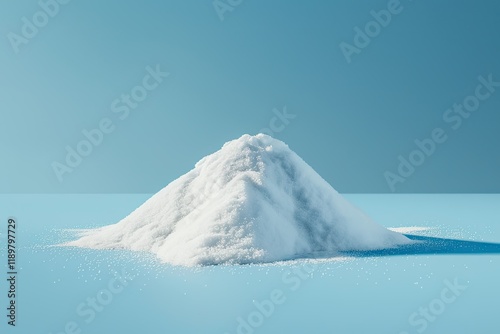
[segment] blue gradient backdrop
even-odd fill
[[[338,45],[343,41],[352,44],[356,26],[363,28],[372,18],[369,11],[387,9],[387,1],[354,2],[344,1],[243,1],[220,20],[211,1],[120,1],[74,0],[60,7],[57,14],[15,53],[8,38],[10,32],[21,34],[23,16],[31,20],[40,7],[36,0],[2,2],[0,8],[0,193],[153,193],[193,167],[197,160],[221,147],[224,142],[269,126],[276,108],[297,115],[276,137],[284,141],[340,192],[392,192],[384,176],[385,171],[397,171],[399,155],[408,156],[415,148],[414,140],[426,138],[436,126],[446,129],[449,137],[405,182],[397,184],[395,192],[499,192],[500,90],[487,99],[455,132],[442,120],[445,110],[474,92],[480,74],[500,81],[500,1],[401,1],[402,11],[348,63]],[[83,139],[82,130],[95,128],[104,117],[112,119],[115,127],[81,164],[59,182],[51,165],[54,161],[64,162],[67,145],[74,147]],[[111,102],[142,82],[147,66],[157,66],[171,74],[122,122],[110,108]]]

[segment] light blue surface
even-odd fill
[[[353,43],[355,26],[362,27],[373,19],[370,11],[386,10],[389,0],[363,2],[318,0],[310,1],[244,1],[220,20],[211,1],[172,0],[168,1],[74,0],[60,7],[59,12],[16,55],[7,37],[9,33],[21,34],[23,16],[30,18],[41,9],[37,0],[3,1],[0,5],[0,141],[0,193],[153,193],[187,171],[202,157],[220,148],[224,142],[269,127],[275,108],[297,115],[276,137],[285,141],[327,180],[342,192],[390,192],[383,173],[397,169],[399,155],[407,156],[415,147],[414,140],[428,137],[435,127],[445,127],[450,137],[405,183],[397,184],[396,192],[480,192],[500,192],[498,143],[500,138],[500,94],[498,90],[454,132],[442,119],[444,111],[474,92],[478,76],[492,74],[495,81],[500,81],[499,1],[444,1],[401,0],[402,11],[348,65],[339,46],[341,42]],[[61,184],[50,166],[53,161],[63,162],[67,145],[74,147],[83,139],[82,130],[95,128],[103,117],[110,117],[117,127]],[[171,75],[122,121],[110,109],[112,101],[141,83],[147,67],[158,64]]]
[[[257,310],[253,303],[269,299],[272,291],[280,289],[285,299],[254,333],[395,333],[416,333],[422,327],[410,325],[408,318],[422,307],[437,307],[447,284],[457,279],[459,284],[467,287],[429,324],[424,333],[494,333],[498,331],[499,254],[465,255],[419,255],[356,258],[348,261],[313,264],[301,261],[292,265],[210,267],[198,269],[175,268],[160,264],[146,254],[121,251],[99,251],[45,246],[63,241],[68,236],[59,229],[94,227],[117,222],[150,196],[149,195],[21,195],[0,197],[5,223],[8,215],[16,217],[19,226],[18,239],[20,261],[18,326],[15,331],[5,325],[5,317],[0,325],[2,333],[60,333],[68,322],[75,321],[83,333],[95,334],[114,333],[195,333],[212,334],[237,333],[237,317],[246,318]],[[500,195],[347,195],[349,199],[386,227],[420,226],[433,227],[429,235],[446,238],[500,243]],[[76,313],[77,307],[89,297],[96,296],[100,290],[107,289],[115,271],[124,271],[136,277],[89,323]],[[1,261],[5,263],[5,228],[1,228]],[[310,268],[313,275],[300,276],[292,271],[297,269],[306,274]],[[2,291],[0,300],[2,310],[7,300]],[[454,296],[447,291],[444,296],[449,299]]]

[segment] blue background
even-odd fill
[[[387,1],[354,2],[346,1],[245,1],[220,19],[211,1],[119,1],[75,0],[60,6],[59,12],[16,54],[7,36],[11,32],[20,34],[24,15],[30,19],[41,8],[36,0],[1,2],[0,14],[0,193],[153,193],[193,167],[200,158],[220,148],[224,142],[269,126],[275,108],[297,115],[276,137],[284,141],[340,192],[391,192],[384,177],[384,171],[396,171],[399,155],[407,156],[415,147],[414,140],[428,137],[435,127],[445,127],[450,138],[405,181],[396,185],[396,192],[499,192],[500,182],[497,173],[500,166],[499,151],[500,92],[496,92],[455,132],[441,119],[445,110],[474,92],[478,76],[491,74],[500,81],[499,1],[401,1],[402,11],[348,64],[339,47],[340,42],[353,43],[355,25],[363,28],[372,18],[369,11],[387,9]],[[74,148],[82,138],[81,130],[95,128],[103,117],[111,118],[117,127],[74,171],[59,182],[51,166],[52,161],[64,162],[66,144]],[[157,65],[171,74],[124,122],[109,110],[112,101],[142,82],[146,67]]]

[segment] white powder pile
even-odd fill
[[[284,143],[266,135],[260,134],[255,136],[245,135],[224,145],[221,150],[204,158],[197,163],[194,169],[172,182],[118,223],[84,232],[78,240],[63,245],[100,249],[125,249],[154,252],[162,261],[172,264],[187,266],[221,264],[225,263],[238,264],[270,262],[311,256],[316,252],[330,252],[392,248],[412,242],[403,235],[380,226],[347,201]]]

